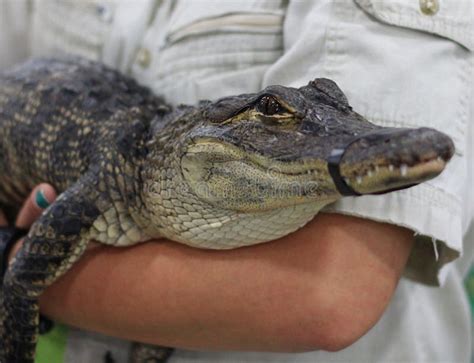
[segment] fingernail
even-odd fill
[[[43,190],[39,189],[36,193],[35,197],[35,201],[38,207],[42,209],[46,209],[50,204],[45,195]]]

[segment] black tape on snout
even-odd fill
[[[340,172],[340,164],[343,157],[347,149],[354,143],[363,138],[368,137],[372,135],[376,135],[381,136],[385,134],[389,134],[393,132],[394,128],[387,128],[382,130],[375,130],[356,136],[342,147],[336,148],[332,150],[330,155],[327,160],[328,164],[328,170],[339,193],[343,196],[361,196],[362,194],[357,192],[351,187],[346,183]],[[367,193],[370,194],[381,194],[379,193]]]
[[[332,150],[330,155],[327,160],[328,166],[328,170],[339,193],[343,196],[361,196],[362,194],[357,192],[346,183],[340,172],[340,163],[346,151],[352,144],[365,137],[373,135],[381,136],[392,133],[394,129],[390,128],[391,129],[377,130],[360,135],[351,140],[343,147],[336,148]],[[380,192],[366,193],[372,195],[378,195],[409,188],[418,184],[416,183],[407,185],[386,190]],[[396,129],[396,131],[402,131],[405,129]]]
[[[340,163],[345,152],[352,142],[342,148],[337,148],[332,150],[330,155],[327,160],[328,166],[328,170],[339,193],[344,196],[360,196],[361,194],[357,192],[346,183],[340,172]]]

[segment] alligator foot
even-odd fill
[[[100,213],[95,206],[93,193],[89,191],[89,185],[79,182],[59,196],[57,200],[53,203],[33,225],[6,273],[3,284],[1,299],[3,303],[0,309],[1,330],[0,363],[30,363],[34,361],[35,349],[38,335],[39,313],[38,299],[42,292],[66,271],[83,253],[89,240],[88,233],[93,222]]]

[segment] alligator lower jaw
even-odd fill
[[[360,194],[367,194],[380,193],[415,185],[433,178],[440,174],[444,169],[447,163],[441,156],[436,158],[418,163],[410,166],[406,164],[402,164],[398,166],[391,165],[375,166],[370,168],[344,165],[341,166],[341,174],[345,182],[354,190]]]

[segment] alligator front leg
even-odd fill
[[[0,311],[3,329],[1,333],[0,358],[0,363],[26,363],[33,362],[37,339],[39,315],[38,299],[42,292],[67,270],[83,253],[87,245],[90,226],[100,213],[94,202],[94,188],[83,182],[79,182],[64,193],[49,207],[32,227],[21,248],[7,272],[5,276],[3,287],[3,307]]]

